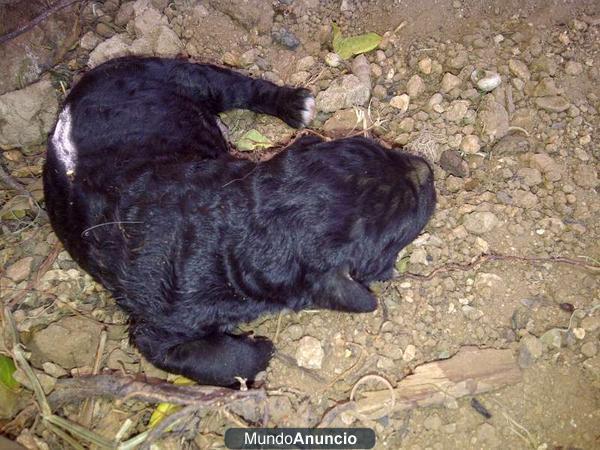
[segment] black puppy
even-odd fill
[[[396,150],[388,151],[370,139],[354,138],[325,142],[313,137],[303,137],[270,160],[260,163],[236,159],[227,152],[227,146],[217,124],[216,113],[233,108],[244,108],[277,116],[296,128],[306,125],[314,114],[314,100],[306,90],[279,86],[220,68],[178,60],[150,58],[121,58],[104,64],[85,74],[68,96],[50,139],[44,177],[46,203],[53,228],[73,258],[112,293],[119,304],[130,314],[130,339],[149,360],[158,367],[207,384],[233,385],[237,376],[250,379],[266,367],[274,349],[269,340],[232,334],[235,325],[284,308],[318,307],[353,312],[374,311],[377,303],[367,283],[391,277],[397,253],[420,233],[434,210],[435,193],[431,168],[423,159]]]

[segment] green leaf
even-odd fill
[[[410,258],[409,256],[405,256],[398,260],[397,260],[395,265],[396,269],[400,274],[404,273],[408,270],[408,266]]]
[[[268,148],[273,146],[272,142],[265,136],[256,130],[252,129],[244,134],[235,144],[238,150],[243,151],[250,151],[263,148]]]
[[[20,386],[18,382],[13,378],[13,374],[16,370],[16,367],[12,359],[4,355],[0,355],[0,383],[2,385],[10,390],[17,390]]]
[[[354,55],[368,52],[378,47],[383,37],[375,33],[370,33],[344,38],[342,35],[338,25],[333,22],[333,41],[332,43],[334,51],[343,59],[347,59]]]

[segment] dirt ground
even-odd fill
[[[19,185],[0,185],[0,286],[3,303],[10,306],[19,336],[47,396],[66,379],[98,370],[166,379],[167,374],[152,367],[127,343],[126,317],[106,292],[76,265],[57,242],[45,216],[41,181],[46,135],[55,122],[60,102],[82,71],[113,57],[129,54],[180,56],[221,64],[274,82],[306,86],[316,95],[318,112],[311,130],[334,137],[361,132],[427,155],[434,161],[439,207],[422,235],[397,258],[398,279],[373,286],[382,306],[368,316],[315,311],[267,317],[241,328],[275,340],[279,353],[263,377],[267,398],[208,407],[152,445],[156,448],[223,448],[223,432],[230,427],[263,424],[265,403],[269,411],[266,426],[318,426],[327,416],[332,426],[366,426],[376,430],[378,449],[585,449],[600,448],[600,200],[598,135],[600,128],[600,3],[595,1],[367,0],[205,0],[79,1],[49,17],[41,25],[0,46],[0,130],[1,166]],[[145,431],[155,406],[141,400],[99,399],[93,404],[70,403],[55,412],[111,440],[125,440]],[[418,395],[408,407],[402,407],[407,380],[418,380],[425,363],[443,364],[466,347],[507,350],[512,378],[491,362],[483,368],[465,365],[459,372],[461,395],[442,392],[454,384],[439,384],[429,407]],[[14,376],[23,386],[10,391],[0,379],[0,422],[5,434],[31,449],[61,449],[72,445],[43,420],[18,420],[17,414],[34,400],[25,375],[19,371]],[[367,53],[368,81],[351,76],[363,59],[340,61],[332,54],[332,20],[338,23],[345,37],[371,31],[384,36],[379,48]],[[232,143],[253,127],[275,142],[286,142],[295,132],[276,119],[238,110],[223,115]],[[23,25],[47,7],[47,2],[0,1],[0,35]],[[326,416],[342,405],[365,405],[375,406],[369,414],[357,410]],[[338,96],[332,91],[342,79],[355,84]],[[385,400],[368,404],[369,391],[381,391]],[[385,394],[387,386],[399,394],[394,408]],[[490,254],[517,256],[523,259],[481,259]],[[6,342],[0,353],[14,356]],[[9,328],[5,318],[0,326],[6,337]],[[74,437],[85,448],[100,448]],[[368,101],[355,100],[366,89]],[[468,374],[485,373],[485,382]]]

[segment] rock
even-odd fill
[[[531,209],[539,205],[539,201],[536,195],[527,190],[518,190],[513,193],[512,199],[513,198],[515,204],[520,207],[526,209]]]
[[[459,152],[452,150],[447,150],[442,153],[439,162],[440,166],[447,172],[457,177],[461,177],[461,178],[469,176],[470,171],[468,165],[462,158]]]
[[[96,322],[76,316],[64,318],[51,324],[46,328],[34,334],[32,339],[27,346],[31,352],[31,361],[34,366],[41,367],[43,363],[48,361],[53,362],[68,370],[77,367],[87,366],[92,367],[94,360],[102,326]]]
[[[583,71],[583,66],[581,63],[573,61],[568,61],[565,66],[565,71],[568,75],[575,76],[580,75]]]
[[[356,105],[363,105],[370,99],[370,86],[362,82],[354,75],[346,75],[333,82],[331,86],[324,91],[319,92],[316,99],[317,107],[320,111],[327,112],[333,112],[340,109],[349,108]]]
[[[386,88],[382,85],[378,84],[373,89],[372,96],[381,100],[385,99],[387,97],[388,93]]]
[[[584,356],[589,357],[594,357],[598,352],[597,344],[593,341],[591,341],[584,343],[581,347],[581,352]]]
[[[105,38],[109,38],[115,35],[116,33],[114,29],[105,23],[101,22],[99,22],[96,26],[95,30],[98,35],[103,37]]]
[[[101,38],[92,31],[90,31],[83,35],[80,41],[80,47],[86,50],[90,51],[94,49],[102,40]]]
[[[555,85],[554,79],[546,77],[541,80],[535,87],[532,94],[536,97],[556,96],[560,94],[560,90]]]
[[[120,7],[115,16],[114,22],[117,26],[121,27],[125,27],[134,17],[134,10],[133,6],[134,4],[133,0],[128,2],[124,2]]]
[[[21,35],[0,44],[0,94],[21,89],[37,81],[44,72],[53,67],[64,57],[61,52],[57,51],[60,46],[67,42],[77,24],[79,4],[74,4],[66,8],[57,11],[48,17],[39,24]],[[0,0],[0,34],[4,34],[17,29],[19,26],[28,24],[30,20],[39,15],[47,5],[32,1],[12,1],[13,5],[9,5],[10,0]],[[0,119],[0,128],[3,120]],[[4,117],[1,111],[0,117]]]
[[[498,218],[491,212],[473,212],[466,215],[463,221],[463,224],[467,231],[473,234],[477,235],[481,235],[491,231],[499,224]]]
[[[543,344],[544,348],[549,349],[560,349],[562,345],[562,337],[563,333],[561,329],[554,328],[545,332],[540,338],[541,343]]]
[[[562,170],[560,166],[548,155],[544,153],[539,153],[532,156],[530,162],[531,167],[540,170],[544,175],[547,180],[551,182],[559,181],[562,177]]]
[[[294,341],[298,340],[302,337],[303,333],[303,329],[301,325],[297,324],[291,324],[285,331],[286,335],[288,336],[290,340]]]
[[[403,361],[408,362],[412,361],[415,358],[416,354],[416,349],[415,345],[409,344],[405,349],[402,357]]]
[[[552,112],[562,112],[568,110],[571,105],[568,101],[561,96],[556,95],[556,96],[537,97],[535,100],[536,105],[540,108],[547,111]]]
[[[519,60],[515,59],[510,59],[508,64],[510,72],[517,77],[524,81],[528,81],[531,77],[529,70],[526,64]]]
[[[35,375],[41,386],[43,391],[46,395],[50,394],[54,389],[57,380],[53,377],[43,372],[36,370],[34,370]],[[29,378],[20,370],[18,370],[12,375],[16,381],[30,390],[34,390]]]
[[[323,349],[319,340],[310,336],[305,336],[299,341],[296,353],[296,359],[298,366],[310,369],[320,369],[322,366],[322,362],[324,355]]]
[[[342,59],[337,53],[329,52],[325,57],[325,62],[328,66],[333,67],[338,67],[341,63],[343,61]]]
[[[480,137],[485,138],[488,142],[492,142],[502,138],[508,133],[509,125],[509,119],[508,114],[504,106],[497,102],[492,94],[489,94],[484,97],[480,104],[478,113],[476,123],[480,131]]]
[[[410,97],[406,94],[402,94],[402,95],[392,97],[390,100],[390,106],[400,110],[403,113],[407,111],[409,106],[410,101]]]
[[[423,81],[419,75],[413,75],[409,80],[407,84],[407,92],[410,98],[417,98],[423,93],[425,89],[425,85]]]
[[[9,278],[15,282],[19,282],[24,280],[28,278],[31,272],[33,261],[33,257],[26,257],[19,260],[6,268],[5,275]]]
[[[446,111],[444,115],[447,120],[453,122],[458,122],[462,120],[465,116],[467,112],[469,106],[469,102],[464,100],[456,100],[451,103],[449,107]]]
[[[306,57],[299,59],[296,63],[296,67],[297,71],[307,71],[312,67],[314,66],[316,62],[314,57],[310,56],[306,56]]]
[[[178,55],[183,50],[183,44],[175,32],[167,26],[159,26],[153,45],[153,54],[162,57],[173,57]]]
[[[462,80],[458,77],[450,73],[446,73],[443,77],[441,83],[441,93],[448,93],[453,89],[458,87],[462,84]]]
[[[479,138],[475,135],[467,135],[463,137],[460,145],[460,149],[464,152],[468,154],[474,154],[478,152],[481,148]]]
[[[425,249],[421,248],[418,248],[414,249],[410,256],[410,263],[412,264],[416,264],[429,265],[429,263],[427,259],[427,252]]]
[[[300,41],[293,32],[285,28],[281,28],[272,32],[272,36],[274,41],[289,49],[295,50],[300,44]]]
[[[346,109],[344,110],[340,110],[335,112],[333,116],[326,121],[323,126],[324,131],[329,132],[349,131],[355,129],[358,122],[356,113],[354,109]]]
[[[497,432],[494,426],[488,423],[482,423],[477,430],[477,438],[480,442],[479,447],[483,448],[494,449],[502,447],[503,440],[499,437]]]
[[[534,336],[530,335],[527,335],[521,339],[519,348],[518,363],[521,368],[527,368],[531,367],[534,363],[542,354],[543,350],[543,346],[540,340]]]
[[[499,74],[495,72],[484,70],[474,70],[471,75],[471,79],[481,91],[485,92],[489,92],[493,90],[501,84],[501,78]]]
[[[484,315],[483,312],[469,305],[465,305],[461,307],[463,315],[470,321],[475,321],[482,317]]]
[[[364,54],[362,54],[355,57],[352,62],[352,73],[363,83],[371,87],[370,65]]]
[[[415,120],[411,117],[406,117],[400,121],[399,125],[399,129],[404,132],[409,133],[413,131],[415,124]]]
[[[290,85],[298,86],[303,84],[309,79],[310,75],[310,73],[305,71],[299,71],[301,72],[296,72],[290,76],[289,81]]]
[[[594,189],[598,184],[598,177],[597,168],[592,165],[583,164],[579,165],[575,172],[574,176],[574,180],[577,185],[583,188],[590,189]]]
[[[520,168],[517,173],[517,176],[521,178],[527,186],[535,186],[541,184],[542,178],[540,171],[534,168],[528,168]]]
[[[431,58],[427,57],[418,62],[418,66],[420,71],[424,74],[427,75],[431,74],[432,70],[432,62]]]
[[[462,69],[467,63],[468,65],[468,55],[466,51],[460,51],[457,55],[447,60],[447,64],[450,68],[455,69]]]
[[[28,148],[42,143],[46,140],[47,135],[54,123],[58,110],[58,102],[55,91],[50,80],[45,78],[23,89],[7,93],[0,96],[0,148],[5,149],[16,147]]]
[[[436,431],[440,429],[442,425],[442,421],[440,417],[436,414],[434,413],[426,418],[423,422],[425,429],[429,430]]]
[[[68,375],[68,373],[65,369],[61,367],[56,364],[49,362],[44,362],[42,365],[44,372],[51,376],[55,378],[59,378]]]
[[[130,55],[131,51],[130,47],[131,43],[126,33],[118,34],[107,40],[101,43],[90,53],[87,65],[91,68],[95,67],[108,60],[119,57]]]
[[[265,2],[261,0],[229,0],[225,1],[217,0],[210,0],[209,2],[213,8],[224,13],[240,24],[248,30],[255,28],[261,33],[265,33],[272,29],[274,12],[270,2]]]
[[[581,323],[581,327],[587,331],[587,332],[591,332],[595,331],[600,328],[600,315],[595,315],[593,316],[588,316],[582,319]]]

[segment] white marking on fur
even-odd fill
[[[63,165],[65,171],[68,176],[72,176],[74,174],[77,160],[77,150],[72,138],[72,118],[69,104],[61,112],[52,137],[52,143],[55,149],[57,158]]]
[[[316,105],[314,97],[310,96],[305,98],[304,105],[302,112],[302,117],[303,125],[306,126],[314,119],[316,112]]]

